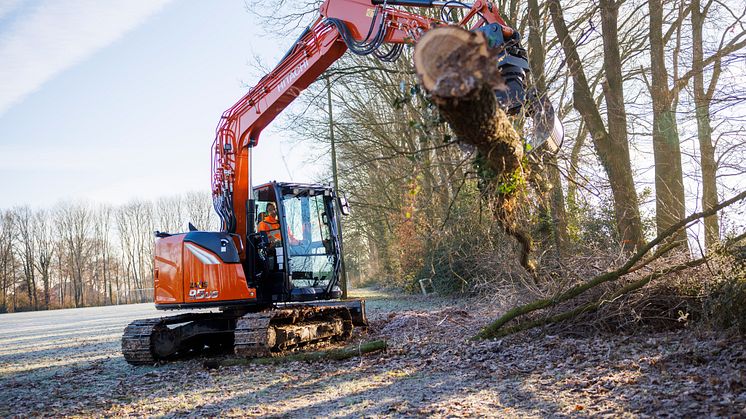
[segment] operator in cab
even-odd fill
[[[277,211],[275,203],[269,202],[266,207],[266,214],[263,219],[258,223],[258,232],[265,232],[270,240],[271,244],[282,240],[279,221],[277,217]]]
[[[271,244],[273,245],[282,241],[282,237],[280,227],[280,223],[278,219],[276,204],[272,202],[269,202],[266,207],[266,214],[262,220],[258,224],[257,232],[266,232]],[[290,244],[297,244],[298,242],[290,231],[288,231],[288,235]]]

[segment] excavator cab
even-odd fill
[[[254,201],[256,217],[255,231],[250,240],[255,250],[253,271],[259,300],[265,302],[298,302],[341,298],[339,279],[341,273],[340,244],[336,218],[338,202],[332,189],[325,186],[304,184],[271,182],[254,188]]]
[[[225,232],[191,231],[184,233],[157,233],[154,274],[156,307],[160,309],[242,306],[268,307],[280,303],[302,302],[340,299],[342,294],[339,284],[341,272],[341,248],[336,215],[339,202],[330,186],[306,184],[270,182],[253,188],[254,221],[246,241],[237,234]]]

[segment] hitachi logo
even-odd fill
[[[294,81],[309,67],[309,63],[307,59],[305,59],[289,74],[282,80],[278,86],[279,89],[284,89],[288,87]]]

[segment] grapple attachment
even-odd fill
[[[515,115],[523,112],[530,120],[531,129],[526,142],[529,151],[536,150],[543,148],[550,152],[556,152],[564,137],[564,128],[549,100],[545,96],[533,89],[526,90],[526,78],[530,70],[526,51],[521,45],[519,32],[513,32],[510,38],[506,38],[501,25],[494,23],[480,28],[479,31],[483,32],[487,39],[490,47],[501,50],[497,64],[504,82],[504,88],[495,92],[498,102],[508,115]]]
[[[540,149],[544,149],[551,153],[555,153],[559,148],[564,138],[564,128],[562,123],[557,116],[555,111],[550,101],[544,96],[540,97],[536,97],[536,92],[532,89],[529,93],[529,97],[527,101],[527,116],[531,117],[532,126],[532,130],[527,139],[528,150],[531,151]]]

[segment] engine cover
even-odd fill
[[[199,231],[162,237],[156,239],[154,275],[154,288],[156,308],[163,309],[214,306],[222,306],[256,303],[256,290],[248,286],[237,248],[230,235],[222,232],[205,232]]]

